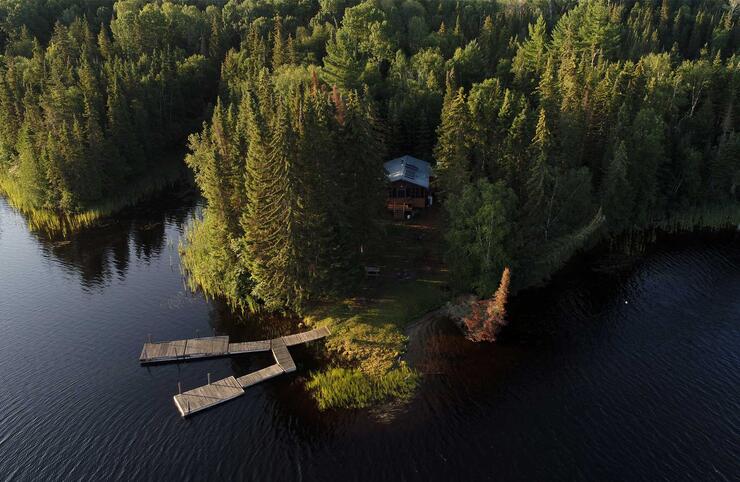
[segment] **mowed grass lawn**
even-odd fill
[[[412,396],[420,377],[400,359],[405,350],[407,340],[405,329],[408,324],[447,302],[446,272],[441,262],[441,245],[437,223],[439,213],[432,211],[421,214],[415,221],[386,222],[384,226],[385,235],[372,254],[368,254],[368,265],[380,267],[380,276],[367,278],[355,295],[342,300],[314,307],[307,313],[306,323],[315,326],[328,326],[333,334],[325,343],[333,358],[331,366],[325,370],[312,374],[308,386],[313,392],[321,408],[348,407],[364,407],[391,399],[406,399]]]

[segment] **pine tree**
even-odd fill
[[[317,93],[301,93],[297,120],[297,156],[295,166],[297,186],[300,201],[302,241],[301,254],[306,263],[306,277],[300,284],[308,293],[317,294],[327,289],[336,278],[338,265],[337,260],[342,255],[344,248],[339,241],[334,224],[347,214],[345,199],[342,195],[341,189],[344,185],[342,177],[344,170],[338,165],[334,148],[334,141],[329,125],[331,121],[326,98]]]
[[[604,181],[604,185],[602,195],[602,202],[604,213],[608,221],[611,232],[619,233],[628,228],[630,223],[630,218],[633,208],[632,189],[628,181],[628,168],[629,162],[626,145],[623,141],[619,141],[614,151],[613,158],[609,165]]]
[[[541,107],[539,114],[535,134],[529,149],[531,164],[529,168],[529,176],[526,182],[527,202],[527,212],[532,219],[528,222],[533,225],[539,224],[534,220],[541,218],[546,200],[546,194],[553,177],[550,157],[553,147],[552,136],[547,123],[546,111]]]
[[[286,63],[287,59],[282,37],[282,21],[280,16],[275,16],[274,25],[272,36],[273,45],[272,54],[272,68],[274,70]]]
[[[643,227],[647,226],[656,219],[662,206],[662,199],[660,195],[658,183],[658,174],[664,161],[664,123],[655,111],[649,108],[643,108],[637,114],[631,128],[632,136],[629,152],[631,158],[641,161],[630,163],[629,176],[629,184],[634,191],[635,201],[635,221],[638,227]]]
[[[291,33],[289,35],[286,43],[285,62],[292,65],[298,65],[298,56],[294,39]]]
[[[441,191],[446,196],[459,194],[469,178],[469,160],[470,152],[469,137],[470,117],[464,91],[461,87],[454,98],[443,108],[441,121],[438,131],[438,142],[434,152],[437,163],[437,170]]]
[[[98,36],[98,47],[101,55],[103,59],[108,60],[112,59],[114,54],[110,39],[108,33],[106,25],[101,25]]]
[[[384,182],[382,163],[384,152],[383,145],[374,126],[375,120],[371,110],[363,104],[357,93],[351,92],[346,97],[344,121],[339,128],[339,136],[337,149],[343,162],[337,167],[346,173],[345,200],[347,207],[344,220],[347,224],[349,245],[347,252],[352,254],[347,262],[357,267],[357,259],[366,244],[376,236],[376,228],[375,222],[380,216],[379,208],[383,205]]]
[[[342,29],[339,29],[327,44],[326,49],[327,54],[324,58],[324,67],[322,71],[322,75],[329,84],[336,85],[345,90],[351,90],[360,88],[362,72],[364,65],[357,51],[354,39],[351,38],[349,34]]]
[[[238,161],[240,155],[233,148],[231,119],[219,99],[215,108],[210,126],[204,126],[203,133],[190,136],[190,146],[192,153],[186,157],[186,163],[193,169],[198,184],[204,196],[208,201],[209,214],[215,217],[219,223],[223,224],[232,238],[236,239],[240,234],[238,222],[239,214],[244,206],[234,189],[239,187],[240,182],[235,182],[235,178],[240,179],[241,171]]]
[[[495,72],[495,67],[497,60],[498,49],[496,43],[493,20],[490,15],[485,18],[478,38],[481,49],[483,53],[484,64],[487,76],[492,76]]]
[[[17,137],[20,125],[20,113],[18,112],[15,95],[9,84],[8,78],[12,83],[13,79],[12,73],[0,70],[0,169],[4,169],[9,168],[15,157],[15,146],[17,142]]]
[[[532,88],[531,84],[541,73],[545,65],[547,57],[547,35],[545,22],[543,17],[539,16],[536,22],[528,26],[528,36],[525,42],[521,44],[513,61],[512,68],[515,78],[523,88],[528,89]]]
[[[18,170],[17,179],[26,196],[35,204],[39,206],[44,205],[49,188],[45,166],[42,163],[41,155],[37,147],[36,134],[31,115],[27,115],[22,124],[18,133],[17,142],[15,149],[18,154]]]
[[[250,169],[248,192],[249,202],[245,223],[245,238],[249,259],[248,267],[254,284],[253,293],[270,309],[288,308],[299,311],[304,302],[311,297],[306,287],[310,269],[302,251],[303,242],[308,234],[304,230],[299,173],[296,164],[297,137],[293,129],[293,120],[289,108],[284,101],[278,101],[274,120],[271,124],[269,145],[265,145],[267,131],[258,113],[252,107],[250,116],[253,122],[250,132],[250,145],[248,162]],[[266,152],[268,158],[254,158]]]
[[[520,109],[512,121],[503,143],[503,150],[502,163],[503,171],[509,184],[519,196],[522,194],[524,181],[522,176],[527,167],[525,161],[528,136],[529,108],[525,101],[523,102]]]

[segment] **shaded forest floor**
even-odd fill
[[[306,315],[307,324],[330,327],[332,335],[327,342],[327,347],[334,357],[334,368],[315,374],[309,383],[322,407],[360,407],[380,402],[388,398],[404,398],[412,395],[419,377],[400,360],[408,341],[404,330],[409,323],[444,304],[450,296],[447,281],[447,271],[442,261],[442,241],[439,226],[441,212],[435,208],[419,214],[417,218],[409,221],[393,221],[389,216],[383,223],[384,237],[368,252],[366,265],[379,267],[380,276],[367,276],[353,294],[335,302],[314,307]]]

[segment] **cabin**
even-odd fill
[[[430,179],[432,175],[431,166],[428,162],[406,155],[384,163],[384,168],[388,182],[388,192],[386,204],[387,208],[394,213],[394,217],[401,218],[408,216],[415,211],[424,209],[432,205],[432,196],[430,188]]]

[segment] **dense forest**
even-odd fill
[[[491,295],[505,266],[511,266],[513,284],[521,288],[544,279],[589,240],[606,236],[617,239],[652,230],[737,222],[740,177],[738,11],[736,4],[719,1],[531,1],[301,0],[291,1],[1,0],[0,9],[0,178],[13,185],[35,206],[65,212],[82,211],[124,191],[135,179],[154,175],[168,153],[190,148],[186,159],[208,204],[204,218],[189,233],[184,262],[194,284],[239,306],[302,309],[307,303],[343,292],[357,279],[366,245],[378,237],[384,191],[382,161],[407,153],[435,163],[437,194],[445,208],[446,259],[455,288]]]
[[[445,206],[446,258],[454,287],[488,297],[496,289],[504,266],[511,266],[516,287],[528,286],[547,277],[584,244],[599,237],[624,238],[653,229],[722,224],[738,219],[740,140],[737,136],[740,34],[737,11],[721,3],[641,2],[536,3],[373,1],[359,3],[321,2],[309,10],[291,11],[276,5],[272,17],[261,16],[244,25],[239,48],[228,51],[222,65],[220,101],[208,126],[192,140],[189,161],[210,204],[203,223],[192,230],[186,263],[198,285],[240,303],[259,300],[271,306],[296,308],[350,286],[364,241],[373,239],[373,208],[382,188],[378,181],[382,159],[407,153],[436,162],[438,194]]]
[[[157,188],[184,156],[207,205],[185,234],[181,260],[191,286],[245,311],[288,311],[303,315],[303,322],[330,327],[332,336],[324,343],[333,362],[311,374],[308,384],[320,407],[359,407],[412,394],[420,376],[403,361],[407,325],[459,293],[474,293],[482,298],[472,338],[491,340],[504,322],[507,293],[545,280],[578,250],[603,240],[620,249],[638,248],[658,230],[717,228],[740,223],[740,55],[738,3],[715,0],[518,0],[0,0],[0,188],[15,206],[50,219],[100,215]],[[435,171],[433,229],[422,235],[409,223],[392,222],[383,207],[386,189],[383,161],[405,154],[430,161]],[[431,260],[434,267],[416,279],[402,271],[379,283],[364,282],[363,265],[402,258]]]
[[[5,1],[0,3],[4,52],[0,69],[0,168],[21,190],[26,201],[36,207],[72,212],[88,209],[113,196],[123,194],[128,183],[156,172],[163,153],[182,149],[185,139],[198,125],[217,88],[220,59],[223,53],[220,9],[213,7],[203,10],[191,5],[146,3],[138,1],[58,2]]]

